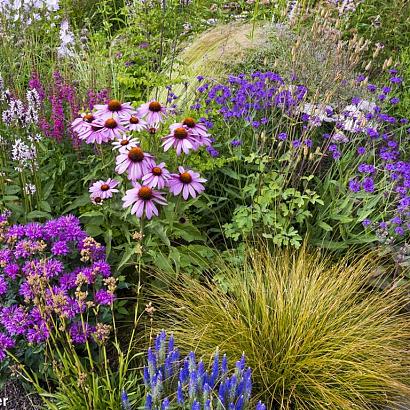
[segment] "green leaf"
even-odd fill
[[[321,228],[327,232],[329,232],[333,230],[333,228],[328,224],[324,222],[319,222],[318,224]]]
[[[240,180],[240,175],[236,172],[233,170],[229,168],[224,168],[219,171],[226,175],[236,180]]]
[[[52,211],[52,210],[48,202],[43,200],[44,201],[41,201],[39,205],[41,209],[49,213],[53,212]]]
[[[106,248],[106,252],[107,256],[109,256],[111,252],[112,242],[112,236],[113,234],[111,229],[107,229],[104,233],[104,239]]]
[[[18,196],[10,195],[5,195],[7,196],[3,196],[2,199],[4,202],[8,202],[17,201],[19,200],[19,197]]]
[[[199,230],[194,225],[190,224],[175,224],[173,228],[172,234],[176,237],[178,238],[178,237],[190,242],[198,240],[199,241],[203,241],[206,239],[205,238]]]
[[[88,194],[84,194],[83,196],[79,197],[70,204],[63,212],[63,214],[69,212],[82,206],[84,206],[90,203],[90,199]]]
[[[135,246],[131,246],[133,245],[126,247],[121,260],[117,267],[118,270],[120,270],[129,262],[133,255],[135,255]]]
[[[86,223],[85,228],[86,231],[90,236],[95,237],[96,237],[102,234],[103,232],[102,228],[98,225],[87,225]]]
[[[17,193],[20,192],[20,187],[16,185],[6,185],[5,190],[5,194],[8,195],[12,195]]]
[[[99,211],[95,210],[96,211],[89,211],[81,214],[80,217],[80,218],[87,217],[96,217],[103,216],[103,213]]]
[[[36,210],[27,214],[27,219],[35,219],[39,218],[39,219],[43,218],[50,219],[51,217],[51,215],[49,213],[37,210]]]
[[[117,312],[123,315],[127,315],[129,314],[128,310],[124,307],[119,307],[115,310],[117,310]]]
[[[168,237],[167,233],[163,225],[158,223],[151,227],[152,230],[160,239],[166,246],[170,246],[170,241]]]

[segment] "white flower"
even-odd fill
[[[27,145],[22,139],[19,138],[15,140],[11,153],[12,160],[19,164],[14,168],[20,172],[25,168],[31,167],[34,168],[37,166],[35,161],[37,156],[35,146],[31,144]]]
[[[75,53],[74,52],[72,48],[72,46],[75,40],[74,34],[70,31],[68,20],[63,20],[60,27],[60,39],[61,43],[57,50],[60,57],[73,57]]]
[[[24,187],[24,191],[26,195],[34,195],[36,192],[36,187],[35,185],[30,183],[26,183]]]

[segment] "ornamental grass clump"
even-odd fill
[[[78,219],[73,216],[64,216],[42,223],[33,222],[25,225],[8,225],[7,218],[11,215],[6,212],[0,215],[0,360],[3,368],[7,369],[9,353],[14,360],[22,361],[30,367],[45,367],[44,358],[41,354],[48,343],[56,345],[67,339],[71,345],[79,346],[88,343],[105,343],[110,336],[112,312],[118,280],[111,275],[110,267],[105,260],[105,247],[87,235],[81,227]]]
[[[146,390],[145,409],[152,409],[165,410],[171,408],[185,409],[190,408],[194,410],[229,409],[239,410],[255,408],[251,403],[252,383],[251,368],[246,366],[246,360],[244,355],[236,362],[234,370],[230,371],[227,356],[220,357],[217,350],[214,355],[209,368],[203,360],[198,361],[193,350],[182,360],[179,351],[175,346],[174,337],[170,337],[168,341],[164,330],[155,338],[155,346],[148,349],[147,364],[144,369],[144,382]],[[256,405],[256,410],[266,410],[265,405],[259,401]]]
[[[244,259],[231,257],[229,263],[218,259],[209,270],[217,281],[200,282],[190,277],[181,275],[176,280],[165,274],[160,274],[161,279],[167,282],[167,290],[155,289],[150,297],[156,304],[156,326],[169,328],[180,342],[181,350],[185,353],[194,348],[198,354],[209,354],[216,349],[230,357],[236,357],[244,353],[252,372],[255,398],[263,400],[269,409],[369,409],[382,405],[393,405],[402,397],[410,397],[410,359],[408,349],[410,337],[409,316],[401,311],[409,301],[405,290],[398,287],[378,291],[368,288],[369,279],[378,271],[378,261],[375,254],[349,256],[337,262],[319,252],[310,253],[303,247],[298,251],[248,249]]]

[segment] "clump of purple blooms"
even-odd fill
[[[102,315],[109,315],[115,298],[117,279],[111,276],[110,266],[105,260],[105,248],[88,235],[81,227],[78,219],[73,216],[64,216],[42,223],[32,222],[25,225],[8,225],[9,212],[5,212],[0,215],[0,293],[2,300],[0,307],[0,360],[4,360],[7,350],[20,346],[15,354],[24,357],[24,347],[28,344],[42,344],[54,335],[64,330],[73,344],[81,344],[92,340],[101,341],[101,330],[107,330],[102,321]]]
[[[342,109],[328,104],[309,102],[309,90],[300,84],[289,83],[276,72],[230,75],[225,83],[206,82],[201,76],[197,100],[192,108],[206,113],[205,122],[218,125],[214,129],[222,129],[224,121],[230,123],[230,129],[242,136],[231,141],[229,150],[240,145],[254,151],[255,141],[243,135],[252,130],[256,138],[264,133],[270,152],[282,154],[288,149],[295,160],[302,150],[308,159],[303,161],[304,168],[299,170],[298,175],[320,168],[331,167],[332,162],[327,160],[327,164],[322,164],[328,157],[337,163],[348,163],[349,173],[353,168],[358,171],[347,182],[347,191],[365,206],[372,198],[383,194],[378,202],[382,214],[371,214],[374,222],[366,225],[368,231],[371,227],[379,237],[402,240],[410,231],[410,164],[407,159],[408,151],[409,119],[397,118],[390,113],[401,99],[391,94],[399,92],[402,81],[396,69],[390,69],[387,85],[379,87],[365,82],[365,76],[359,75],[356,81],[358,96]],[[288,134],[288,130],[278,129],[277,123],[286,125],[286,118],[291,118],[296,139]],[[378,91],[383,96],[389,95],[389,99],[377,98]],[[361,98],[370,91],[369,100]],[[219,145],[227,145],[222,136]],[[317,165],[308,168],[315,160]],[[215,131],[214,138],[218,140],[218,135]],[[393,219],[401,223],[390,223]]]
[[[251,369],[247,367],[244,355],[237,361],[233,373],[229,369],[226,354],[221,358],[218,352],[215,353],[211,367],[207,369],[203,360],[197,360],[194,352],[190,352],[188,356],[182,359],[178,350],[175,346],[173,335],[167,340],[166,332],[162,331],[156,338],[154,348],[148,348],[147,365],[144,369],[144,381],[146,389],[146,396],[145,409],[150,410],[160,410],[172,408],[190,409],[197,410],[226,409],[239,410],[253,408],[250,403],[252,388]],[[256,410],[266,410],[265,404],[259,402],[256,406]]]

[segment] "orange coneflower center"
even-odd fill
[[[153,112],[157,112],[161,111],[162,107],[160,103],[156,101],[152,101],[149,105],[149,110]]]
[[[88,114],[84,116],[83,119],[85,121],[89,123],[91,123],[95,118],[92,114]]]
[[[138,118],[134,116],[131,116],[130,119],[130,123],[133,124],[138,124],[140,122]]]
[[[188,117],[184,119],[183,124],[184,125],[190,128],[194,128],[196,125],[196,123],[194,119],[190,117]]]
[[[187,130],[185,128],[179,127],[181,128],[176,128],[174,131],[174,137],[181,140],[186,138],[188,134]]]
[[[109,101],[108,105],[108,109],[113,112],[117,112],[121,110],[122,106],[121,102],[119,100],[113,99]]]
[[[112,118],[110,118],[106,120],[104,125],[106,128],[113,129],[117,127],[117,121]]]
[[[128,139],[124,139],[120,141],[120,145],[123,146],[124,146],[129,144],[129,140]]]
[[[180,174],[179,178],[182,183],[187,184],[191,183],[192,181],[192,176],[187,172],[183,172],[185,173]]]
[[[138,197],[143,200],[149,200],[153,197],[153,193],[151,188],[147,186],[142,186],[139,191],[138,193]]]
[[[107,184],[102,184],[100,189],[102,190],[100,191],[106,191],[110,189],[109,185]]]
[[[128,153],[128,158],[133,162],[141,162],[144,158],[144,154],[141,148],[137,147],[133,147]]]
[[[154,167],[152,170],[152,174],[155,176],[160,176],[162,173],[162,169],[159,167]]]

